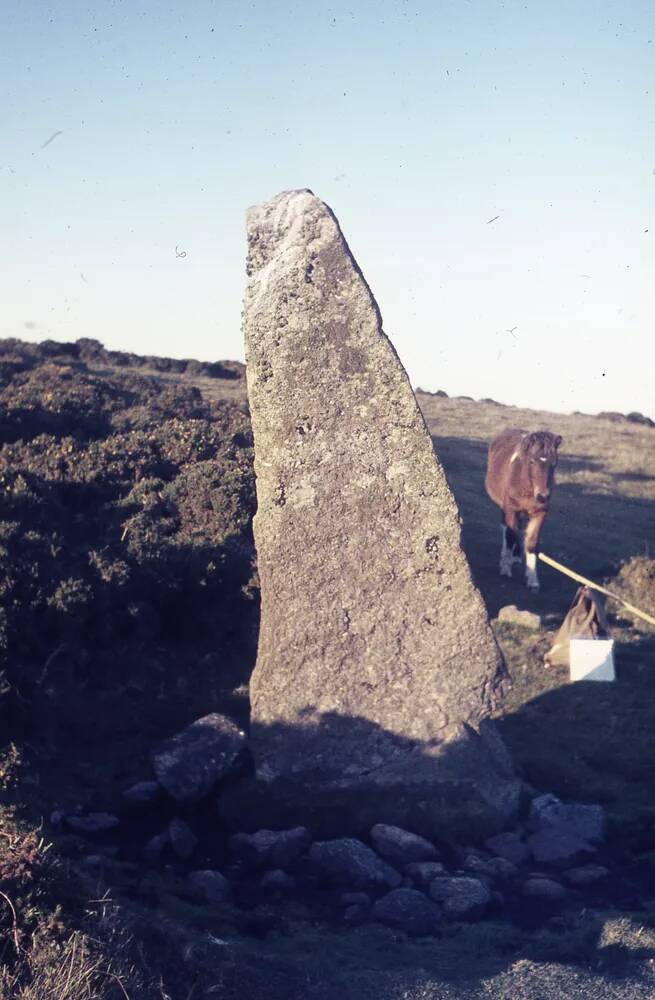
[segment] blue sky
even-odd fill
[[[243,358],[240,317],[244,280],[245,208],[288,188],[309,187],[332,207],[381,308],[384,323],[415,385],[554,410],[640,410],[655,416],[653,385],[655,182],[655,7],[649,2],[497,2],[493,0],[434,2],[168,2],[4,0],[0,10],[1,94],[0,202],[2,241],[0,336],[68,340],[87,335],[121,350],[204,359]]]

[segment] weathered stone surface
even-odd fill
[[[334,840],[314,843],[308,853],[308,858],[328,880],[338,885],[346,885],[353,889],[397,888],[402,881],[401,874],[384,861],[370,848],[354,838],[340,838]]]
[[[462,876],[438,877],[430,884],[429,893],[434,900],[442,904],[444,916],[450,919],[477,920],[481,917],[491,901],[491,892],[488,886],[480,879]]]
[[[269,867],[284,868],[291,863],[304,851],[308,848],[311,840],[309,833],[305,827],[297,827],[290,830],[277,831],[267,830],[260,830],[253,834],[236,834],[229,838],[229,846],[232,853],[254,867]]]
[[[371,841],[376,851],[391,862],[403,866],[412,862],[433,861],[439,856],[437,850],[433,844],[424,838],[404,830],[398,827],[385,824],[376,824],[370,831]]]
[[[191,885],[209,902],[221,902],[228,896],[230,889],[229,883],[225,877],[219,872],[215,870],[198,870],[190,873],[188,878]]]
[[[425,799],[445,763],[451,741],[461,739],[463,721],[476,728],[498,698],[506,672],[461,546],[458,511],[404,371],[382,328],[377,306],[330,210],[309,191],[286,192],[248,213],[248,280],[244,316],[249,400],[254,434],[258,505],[254,524],[262,602],[258,658],[251,680],[251,740],[259,778],[269,781],[284,777],[315,787],[400,786],[399,769],[418,773]],[[507,815],[516,807],[516,782],[504,770],[480,780],[477,761],[472,774],[463,774],[488,810]],[[477,747],[493,772],[497,767],[486,745]],[[466,809],[467,788],[459,788],[460,809]]]
[[[404,930],[413,935],[426,935],[434,932],[441,922],[441,910],[437,905],[426,897],[423,893],[411,888],[397,888],[379,898],[373,905],[372,912],[374,919],[391,926]]]
[[[538,614],[522,609],[518,609],[516,605],[507,605],[500,609],[498,616],[499,621],[516,625],[534,631],[538,631],[541,626],[541,619]]]
[[[185,729],[160,744],[152,754],[153,767],[158,780],[172,798],[181,803],[197,802],[206,796],[217,782],[230,773],[246,744],[246,736],[232,720],[219,713],[214,713],[197,720]]]

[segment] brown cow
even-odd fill
[[[539,537],[548,509],[554,482],[554,472],[557,462],[557,450],[562,440],[561,436],[546,431],[526,432],[512,427],[502,432],[493,439],[489,446],[485,488],[491,499],[502,509],[502,544],[500,560],[500,574],[511,577],[513,562],[521,562],[521,542],[525,556],[526,584],[531,590],[538,590],[537,557]]]

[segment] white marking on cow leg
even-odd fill
[[[507,546],[507,530],[505,525],[501,525],[502,538],[502,542],[499,571],[501,576],[506,576],[511,578],[512,574],[512,567],[513,561],[511,549]]]
[[[526,552],[525,558],[526,562],[526,584],[529,589],[537,591],[540,587],[536,569],[537,563],[537,556],[535,552]]]

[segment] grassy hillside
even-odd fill
[[[581,915],[537,931],[492,924],[449,931],[438,946],[408,942],[379,927],[346,932],[323,926],[301,909],[280,913],[199,912],[172,876],[124,864],[110,886],[84,868],[74,839],[61,836],[47,821],[54,807],[114,806],[122,788],[149,775],[148,751],[155,740],[214,708],[247,720],[247,682],[257,646],[258,589],[250,522],[254,508],[252,446],[242,365],[223,361],[212,365],[107,352],[95,342],[32,345],[7,340],[0,345],[0,657],[0,719],[5,739],[0,758],[0,931],[0,998],[79,1000],[83,997],[194,1000],[200,997],[395,997],[562,996],[574,980],[578,996],[645,996],[641,985],[614,992],[602,969],[639,978],[655,950],[655,905],[645,898],[639,912]],[[635,419],[548,414],[418,392],[421,407],[462,514],[464,546],[491,616],[508,602],[539,612],[545,626],[536,634],[493,621],[514,681],[497,721],[524,777],[536,789],[606,805],[616,848],[648,864],[655,855],[654,637],[608,609],[617,643],[618,683],[569,685],[563,671],[543,668],[543,652],[572,599],[577,585],[542,566],[542,593],[532,596],[520,581],[498,578],[499,514],[482,489],[487,440],[504,427],[545,428],[563,435],[557,489],[543,535],[544,551],[594,579],[613,578],[628,558],[649,556],[655,528],[655,429]],[[653,600],[651,563],[642,559],[638,573],[622,572],[634,602]]]

